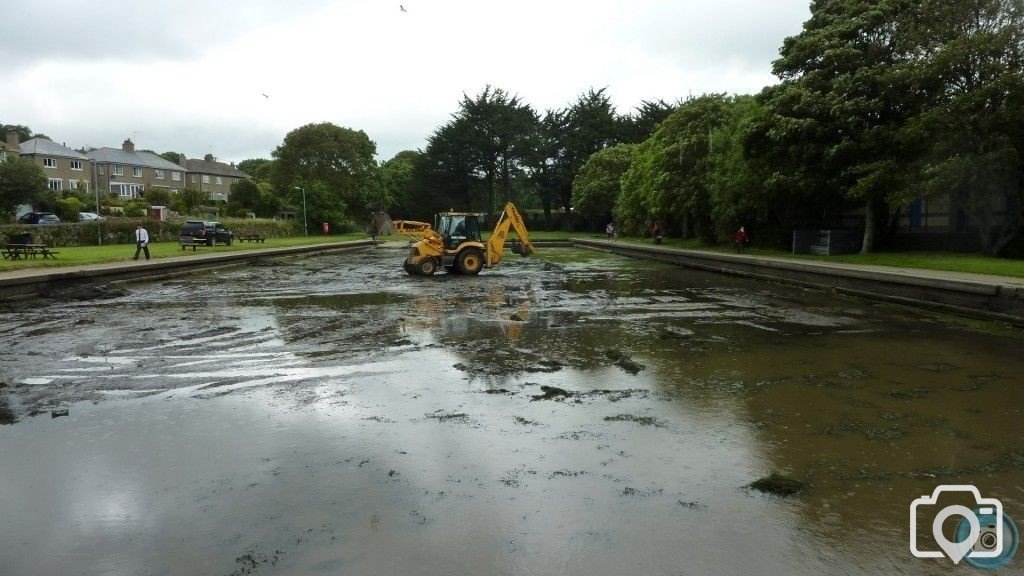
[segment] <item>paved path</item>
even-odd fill
[[[643,258],[659,260],[693,268],[831,289],[873,298],[921,306],[942,308],[946,310],[1017,322],[1024,320],[1024,278],[884,266],[851,264],[792,258],[787,258],[674,248],[637,243],[587,239],[572,239],[578,245]]]

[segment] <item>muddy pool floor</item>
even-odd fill
[[[946,564],[912,558],[907,551],[907,508],[913,499],[944,483],[973,483],[1024,520],[1024,338],[1020,330],[841,296],[566,249],[547,249],[532,259],[511,259],[477,277],[409,277],[400,269],[404,252],[379,250],[208,272],[177,280],[133,285],[111,298],[7,305],[0,318],[0,572],[7,576],[46,574],[162,575],[167,574],[945,574]],[[807,487],[793,497],[769,496],[747,487],[772,472],[800,479]]]

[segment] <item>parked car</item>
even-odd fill
[[[41,225],[52,224],[57,224],[61,222],[60,218],[53,213],[34,212],[30,212],[25,214],[19,218],[19,222],[26,224],[37,224]]]
[[[105,218],[96,213],[88,212],[79,212],[79,222],[101,221],[105,219]]]
[[[203,240],[207,246],[215,246],[218,242],[226,244],[230,246],[233,242],[234,234],[220,223],[211,221],[187,221],[181,225],[180,236],[183,244],[197,242],[195,241]]]

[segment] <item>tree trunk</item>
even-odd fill
[[[865,222],[863,239],[862,244],[861,254],[867,254],[872,252],[874,248],[875,232],[875,208],[873,199],[868,198],[865,207]]]

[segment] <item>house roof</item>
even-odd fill
[[[81,160],[88,160],[86,156],[72,149],[44,138],[33,138],[20,144],[20,155],[36,155],[71,158]]]
[[[91,150],[87,152],[88,159],[98,163],[108,163],[147,167],[165,170],[184,171],[183,167],[150,152],[129,152],[122,149],[105,147]]]
[[[186,159],[186,170],[190,173],[215,175],[242,178],[249,178],[250,176],[236,167],[223,162],[211,161],[196,159]]]

